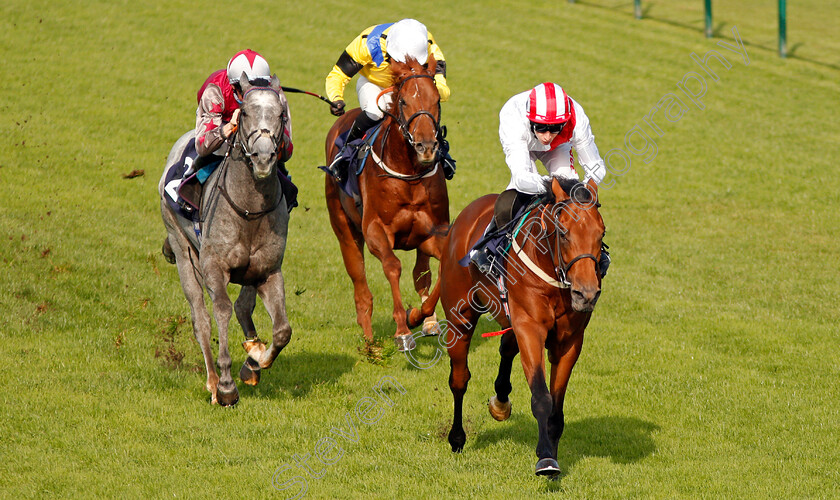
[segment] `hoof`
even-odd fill
[[[453,453],[461,453],[465,445],[466,440],[466,436],[464,432],[456,432],[455,430],[451,430],[448,436],[448,441],[451,447]]]
[[[176,264],[176,258],[167,237],[164,241],[162,248],[162,253],[166,261],[170,264]]]
[[[242,366],[239,373],[240,380],[247,385],[255,386],[259,383],[261,371],[259,364],[249,357]]]
[[[510,401],[505,402],[503,403],[498,401],[496,394],[489,399],[488,408],[491,415],[496,421],[505,421],[510,417],[512,405]]]
[[[559,465],[555,459],[551,458],[543,458],[537,462],[535,469],[536,475],[541,476],[552,477],[556,476],[560,474],[560,470]]]
[[[439,336],[441,333],[441,329],[439,324],[435,316],[430,317],[425,319],[423,323],[423,329],[422,327],[423,336]]]
[[[258,337],[253,339],[248,339],[243,342],[242,346],[247,353],[250,359],[257,363],[259,363],[263,354],[267,350],[265,345]]]
[[[395,336],[394,340],[397,350],[401,352],[414,350],[413,349],[417,346],[411,334],[405,334],[403,335]]]
[[[238,402],[239,398],[238,392],[234,383],[233,389],[229,391],[223,390],[220,385],[217,390],[217,401],[221,406],[226,407],[235,405]]]

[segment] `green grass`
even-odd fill
[[[270,485],[277,469],[316,450],[387,375],[405,388],[370,426],[356,421],[357,443],[337,438],[344,453],[315,477],[287,470],[278,479],[307,476],[307,498],[547,497],[604,498],[835,497],[840,495],[838,322],[840,235],[838,99],[840,91],[836,8],[811,0],[788,6],[790,59],[776,57],[774,6],[755,1],[715,7],[715,39],[704,39],[701,1],[645,2],[647,19],[634,21],[630,2],[430,2],[423,11],[377,2],[225,3],[213,22],[191,2],[8,1],[0,5],[0,43],[5,82],[0,88],[0,451],[0,495],[7,497],[285,497]],[[473,379],[465,400],[466,449],[454,456],[446,443],[452,406],[446,357],[428,370],[418,370],[388,347],[393,330],[387,284],[376,259],[368,258],[376,336],[386,347],[383,363],[368,363],[361,353],[350,287],[323,203],[323,140],[333,120],[325,104],[304,95],[290,95],[296,148],[290,168],[301,190],[301,207],[293,212],[284,269],[293,339],[257,388],[240,387],[241,402],[232,410],[208,406],[201,359],[175,269],[159,255],[163,236],[155,187],[171,143],[194,122],[195,91],[206,76],[244,46],[261,51],[286,85],[323,93],[323,79],[342,49],[364,26],[408,16],[418,17],[430,27],[447,56],[452,99],[443,109],[459,171],[450,185],[453,218],[472,198],[503,189],[509,179],[497,137],[498,110],[507,98],[544,80],[558,81],[587,109],[601,153],[624,146],[624,136],[646,115],[688,72],[700,70],[689,56],[717,49],[733,66],[708,84],[703,111],[692,105],[678,123],[663,122],[657,156],[649,164],[632,155],[632,168],[601,195],[614,260],[566,398],[566,431],[560,443],[561,480],[549,482],[533,476],[536,427],[521,370],[514,366],[513,417],[506,423],[493,422],[485,409],[497,368],[497,340],[476,338],[470,359]],[[715,42],[731,42],[736,25],[750,58],[749,66]],[[235,367],[245,359],[236,325],[231,344]],[[428,338],[417,354],[429,361],[437,350]],[[267,333],[270,320],[258,305],[257,330]],[[408,271],[401,284],[409,302],[415,302]],[[122,179],[132,169],[145,169],[145,177]],[[496,328],[482,319],[480,332]]]

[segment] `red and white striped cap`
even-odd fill
[[[550,82],[546,82],[538,85],[530,91],[529,99],[527,109],[528,119],[532,122],[546,124],[557,124],[566,122],[572,117],[572,104],[565,92],[559,85]]]

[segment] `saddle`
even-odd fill
[[[337,180],[342,191],[355,199],[360,199],[360,193],[358,183],[358,177],[363,170],[372,147],[381,129],[382,122],[380,121],[366,131],[363,136],[348,143],[347,140],[350,130],[343,132],[333,141],[338,151],[332,162],[339,161],[344,164],[336,165],[333,170],[328,166],[319,166],[318,168],[331,175]],[[345,149],[350,149],[350,154],[345,156],[345,160],[338,160],[339,156],[345,153]],[[342,176],[336,174],[340,171],[347,172]]]
[[[535,201],[539,201],[539,195],[525,194],[512,189],[505,191],[499,195],[494,206],[494,215],[484,234],[459,262],[460,266],[467,267],[472,260],[482,272],[496,275],[503,268],[502,264],[504,257],[519,221],[528,213]]]

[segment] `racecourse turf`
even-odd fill
[[[714,38],[704,39],[702,1],[643,1],[645,20],[634,20],[630,1],[448,2],[251,2],[197,5],[187,1],[7,0],[0,7],[0,137],[0,497],[99,497],[368,498],[773,498],[840,496],[840,429],[839,241],[840,71],[839,8],[814,0],[788,3],[788,59],[777,57],[775,3],[753,0],[714,6]],[[485,409],[497,367],[498,340],[475,337],[470,360],[473,377],[465,400],[466,448],[451,454],[446,437],[452,418],[446,354],[439,358],[435,339],[422,339],[416,357],[430,366],[420,370],[393,349],[389,291],[378,261],[369,255],[367,272],[375,299],[374,326],[381,351],[363,354],[349,284],[323,201],[323,140],[333,120],[325,103],[304,95],[290,95],[296,152],[288,166],[300,190],[301,205],[292,214],[284,272],[293,338],[257,388],[240,386],[240,404],[228,409],[208,406],[202,363],[175,268],[163,260],[157,184],[169,147],[194,121],[195,93],[202,80],[242,47],[262,52],[285,85],[323,93],[323,79],[347,43],[368,25],[414,16],[427,24],[446,54],[452,99],[442,108],[459,174],[449,183],[453,219],[473,198],[503,189],[510,178],[498,142],[498,111],[508,97],[543,81],[558,81],[587,111],[602,155],[610,154],[612,170],[600,192],[614,260],[571,381],[558,460],[563,472],[556,482],[534,477],[536,429],[521,368],[514,364],[511,420],[499,424]],[[381,383],[390,401],[362,422],[355,412],[376,397]],[[234,368],[245,359],[238,325],[231,326]],[[409,278],[413,255],[404,254],[403,294],[416,304]],[[645,117],[673,95],[685,103],[655,115],[653,127]],[[271,325],[259,303],[255,321],[264,339]],[[713,50],[726,59],[709,59],[712,76],[694,61]],[[479,333],[497,329],[490,320],[481,320]],[[347,105],[356,104],[351,82]]]

